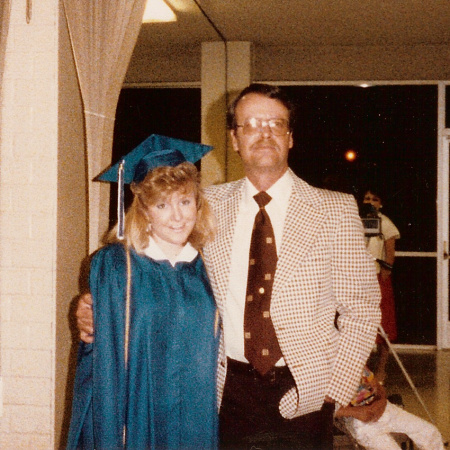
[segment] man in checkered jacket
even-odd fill
[[[245,449],[332,449],[332,424],[335,405],[348,405],[355,394],[363,369],[374,343],[380,316],[379,304],[380,294],[373,261],[366,251],[362,225],[354,198],[350,195],[314,188],[296,176],[288,166],[288,154],[293,145],[292,126],[293,106],[280,88],[263,84],[252,84],[241,92],[230,106],[227,117],[233,148],[241,157],[246,176],[241,180],[207,188],[205,192],[218,220],[218,232],[215,240],[204,249],[205,262],[221,317],[222,335],[218,367],[218,400],[220,408],[220,436],[222,448]],[[252,197],[260,191],[266,191],[272,199],[265,208],[273,226],[278,259],[274,280],[269,313],[282,355],[273,368],[263,375],[253,368],[244,355],[244,319],[249,251],[253,223],[258,207]],[[82,339],[91,342],[92,327],[85,315],[89,307],[89,298],[83,297],[78,306],[79,325]]]
[[[243,90],[230,107],[227,118],[234,150],[240,154],[246,177],[237,181],[207,188],[206,194],[218,220],[218,232],[215,240],[204,249],[205,262],[223,322],[223,337],[218,372],[218,385],[221,443],[223,448],[332,448],[332,417],[335,402],[346,406],[353,397],[358,386],[364,365],[373,346],[380,317],[379,305],[380,295],[373,262],[365,248],[362,225],[354,198],[350,195],[313,188],[298,177],[288,168],[288,154],[293,145],[291,122],[292,106],[281,89],[263,84],[254,84]],[[249,248],[253,223],[258,207],[252,196],[264,190],[273,198],[265,208],[273,225],[278,258],[271,299],[270,315],[283,356],[271,371],[263,376],[253,369],[244,356],[244,316]]]

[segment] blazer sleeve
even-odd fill
[[[347,205],[343,209],[341,217],[336,230],[332,254],[332,280],[338,316],[337,325],[340,332],[338,349],[327,394],[342,405],[347,405],[353,397],[359,383],[362,371],[374,344],[378,326],[381,318],[381,314],[379,305],[381,297],[373,260],[367,251],[364,241],[363,227],[354,198],[350,196]]]

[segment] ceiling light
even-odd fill
[[[144,23],[167,22],[172,22],[177,21],[177,17],[170,7],[166,4],[164,0],[147,0],[142,22]]]

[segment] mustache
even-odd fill
[[[252,147],[265,146],[270,146],[276,148],[278,148],[278,146],[276,142],[271,138],[259,138],[252,146]]]

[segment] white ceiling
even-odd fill
[[[450,45],[450,0],[254,0],[166,0],[178,16],[177,23],[153,24],[143,24],[138,41],[138,46],[155,47],[178,45],[194,45],[206,41],[215,41],[223,39],[230,41],[250,41],[257,45],[281,45],[314,46],[318,45],[357,46],[383,45],[394,46],[427,44]]]

